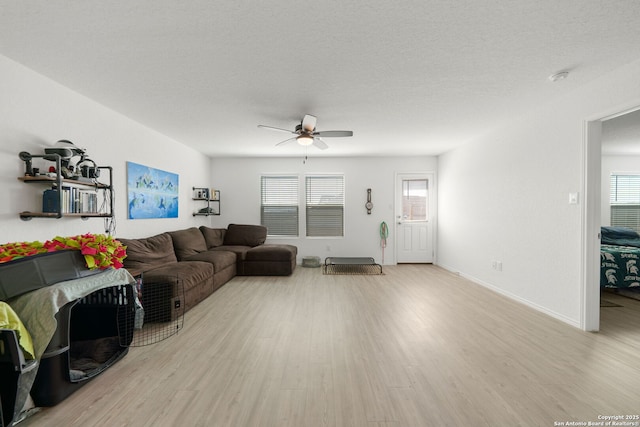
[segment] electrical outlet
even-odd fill
[[[502,263],[501,261],[497,261],[496,263],[496,267],[497,271],[502,271]]]
[[[492,264],[492,269],[497,270],[497,261],[493,260],[495,261],[492,261],[491,266]]]

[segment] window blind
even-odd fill
[[[611,219],[611,226],[617,226],[628,227],[640,232],[640,174],[612,174],[610,182],[610,197]]]
[[[298,184],[299,180],[298,176],[261,176],[261,224],[267,228],[269,236],[277,236],[298,237],[299,212],[298,199]]]
[[[340,237],[344,236],[344,176],[340,175],[325,175],[321,176],[306,176],[306,235],[309,237]]]

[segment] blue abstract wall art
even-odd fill
[[[128,219],[168,218],[178,218],[179,187],[179,175],[131,162],[127,162]]]

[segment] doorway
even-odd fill
[[[608,115],[604,114],[585,122],[584,157],[584,186],[585,202],[583,208],[583,242],[582,259],[583,283],[581,319],[581,328],[587,331],[598,331],[600,327],[600,228],[602,224],[602,151],[603,140],[602,135],[603,122],[626,115],[638,110],[638,106],[636,105],[622,111],[618,111]]]
[[[434,219],[435,215],[434,192],[434,173],[397,173],[396,178],[396,195],[395,208],[396,224],[395,228],[396,234],[396,263],[434,263]]]

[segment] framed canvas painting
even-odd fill
[[[131,162],[127,162],[128,219],[168,218],[178,218],[179,187],[179,178],[178,174],[165,171]]]

